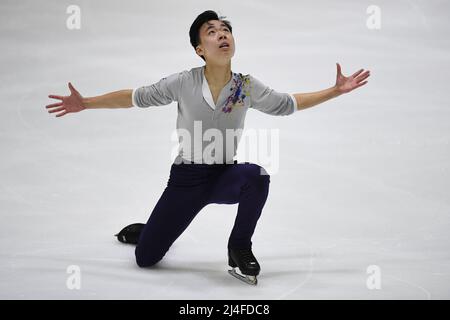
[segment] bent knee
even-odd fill
[[[150,267],[158,263],[161,259],[162,258],[156,259],[149,259],[141,258],[137,256],[136,257],[136,262],[138,266],[142,268],[146,267]]]
[[[164,255],[152,255],[148,253],[143,253],[136,249],[135,256],[137,265],[142,268],[146,267],[150,267],[156,264],[162,259]]]
[[[245,166],[245,171],[248,178],[252,180],[258,181],[264,183],[268,183],[270,180],[270,176],[266,170],[261,166],[257,164],[253,163],[246,163]]]

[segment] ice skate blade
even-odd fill
[[[256,276],[242,275],[237,272],[236,271],[234,267],[232,270],[228,270],[228,273],[234,277],[248,284],[253,285],[257,285],[257,280]]]

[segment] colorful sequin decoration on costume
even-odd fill
[[[243,75],[240,73],[235,75],[233,78],[233,83],[230,89],[231,93],[227,99],[222,109],[223,113],[230,113],[234,107],[239,106],[244,106],[244,99],[250,95],[250,75]]]

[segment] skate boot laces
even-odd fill
[[[251,250],[252,249],[240,249],[239,248],[238,253],[244,262],[250,264],[255,264],[257,263],[256,259],[253,254]]]

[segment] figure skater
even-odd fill
[[[70,96],[48,95],[62,101],[45,106],[49,113],[61,112],[56,117],[88,109],[107,108],[121,108],[163,106],[176,100],[178,106],[177,131],[179,138],[179,152],[171,166],[168,183],[145,224],[133,224],[123,229],[118,235],[120,241],[137,244],[135,250],[136,262],[141,267],[149,267],[160,261],[174,242],[183,232],[202,208],[209,204],[238,204],[237,214],[227,245],[230,274],[247,283],[255,285],[260,271],[260,266],[252,251],[252,236],[268,196],[270,177],[262,166],[252,163],[238,163],[234,160],[247,109],[252,108],[273,116],[285,116],[316,105],[365,85],[371,72],[361,69],[346,78],[342,73],[340,65],[336,63],[337,71],[336,82],[334,86],[318,92],[289,94],[275,91],[251,75],[232,72],[231,61],[235,51],[235,43],[230,22],[213,11],[209,10],[199,14],[189,29],[190,42],[196,53],[206,63],[202,66],[169,75],[153,84],[132,89],[116,91],[93,97],[83,97],[69,81]],[[220,139],[204,139],[204,133],[211,131],[221,135]],[[239,134],[230,137],[225,134],[227,129]]]

